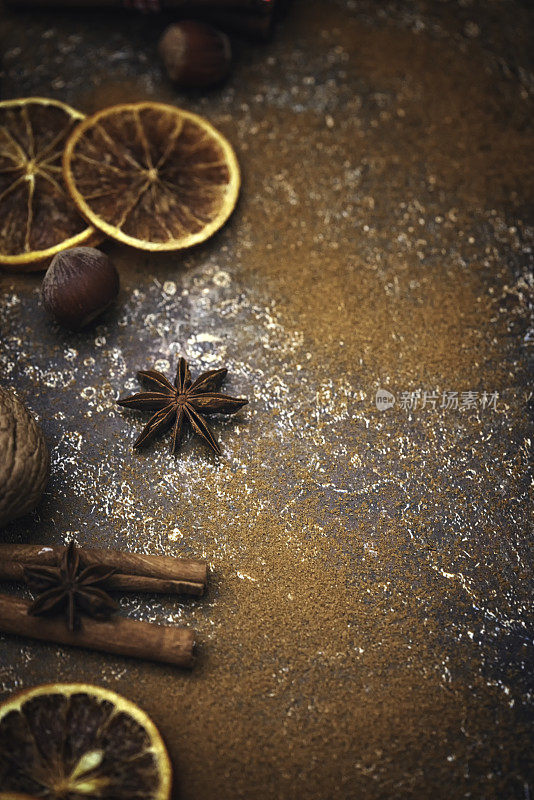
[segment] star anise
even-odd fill
[[[157,435],[172,427],[171,453],[175,454],[179,449],[185,429],[188,426],[206,442],[215,453],[221,454],[219,445],[203,414],[223,413],[228,414],[236,412],[249,401],[243,398],[236,398],[217,392],[227,374],[227,368],[208,371],[192,381],[186,358],[180,357],[174,384],[171,384],[163,374],[154,370],[137,372],[138,378],[154,390],[137,394],[118,400],[118,404],[124,407],[139,410],[156,411],[149,421],[134,444],[136,448],[147,443]]]
[[[32,566],[24,568],[24,577],[29,587],[38,595],[28,609],[29,614],[38,616],[66,612],[68,629],[73,632],[79,625],[79,614],[83,613],[99,619],[108,617],[118,607],[111,597],[101,588],[105,582],[116,570],[100,565],[93,565],[83,568],[80,562],[80,555],[75,544],[72,540],[65,551],[59,567]]]

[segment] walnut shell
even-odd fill
[[[41,428],[13,392],[0,387],[0,492],[0,527],[5,526],[8,522],[29,512],[37,505],[47,484],[49,473],[49,454]]]

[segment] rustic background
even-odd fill
[[[223,232],[189,253],[156,257],[107,243],[123,280],[119,304],[96,327],[76,336],[47,320],[39,296],[40,277],[0,273],[1,384],[14,388],[42,422],[52,455],[52,479],[39,511],[2,531],[4,541],[77,543],[208,558],[212,569],[209,593],[199,601],[139,597],[122,599],[123,612],[142,619],[190,625],[199,633],[198,664],[192,672],[10,638],[0,638],[1,695],[41,682],[88,679],[133,698],[150,713],[166,737],[178,776],[176,796],[186,800],[378,798],[532,798],[533,784],[528,734],[532,665],[528,610],[532,577],[529,532],[529,312],[532,306],[532,227],[533,133],[532,10],[527,2],[298,0],[290,6],[269,44],[236,43],[236,69],[223,89],[187,96],[169,86],[156,55],[157,38],[169,18],[83,12],[17,13],[0,8],[1,97],[54,96],[87,112],[123,100],[154,98],[182,105],[208,117],[234,143],[244,175],[240,206]],[[224,451],[219,460],[192,439],[174,461],[164,439],[137,455],[130,448],[146,417],[117,410],[115,397],[136,389],[135,369],[153,366],[171,374],[180,353],[191,359],[193,371],[228,365],[227,391],[250,398],[250,406],[215,425]],[[402,393],[420,391],[479,392],[472,409],[402,408]],[[398,398],[389,411],[377,411],[374,394],[382,386]],[[482,393],[498,392],[497,408],[481,406]]]

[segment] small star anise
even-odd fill
[[[72,540],[66,549],[59,567],[31,566],[24,569],[25,580],[30,588],[39,594],[28,609],[28,614],[40,616],[66,611],[68,630],[73,631],[79,626],[79,612],[99,619],[108,617],[118,606],[101,587],[116,570],[99,565],[92,565],[82,569],[79,553],[75,544]]]
[[[133,446],[140,447],[157,435],[173,427],[170,453],[175,454],[179,449],[185,428],[187,425],[207,443],[215,453],[220,454],[221,450],[208,424],[201,414],[234,413],[247,403],[248,399],[231,397],[217,392],[227,374],[226,368],[204,372],[193,383],[186,358],[180,357],[173,386],[161,372],[153,370],[138,372],[138,378],[155,390],[137,394],[118,400],[118,404],[124,407],[139,410],[156,411],[147,424]]]

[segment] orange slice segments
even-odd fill
[[[0,264],[3,268],[26,271],[46,268],[48,262],[58,251],[88,242],[95,232],[80,215],[68,194],[63,183],[61,161],[64,144],[72,130],[83,117],[81,113],[58,101],[42,98],[25,98],[0,102]]]
[[[168,251],[186,248],[204,241],[224,224],[235,207],[240,187],[239,167],[234,151],[226,139],[202,117],[166,104],[145,102],[107,108],[85,119],[73,132],[66,144],[63,161],[65,182],[78,209],[89,222],[112,238],[137,248],[153,251]]]
[[[172,768],[162,737],[147,714],[132,702],[110,690],[87,684],[68,684],[59,683],[27,689],[0,704],[0,797],[18,795],[56,800],[169,800],[171,794]]]

